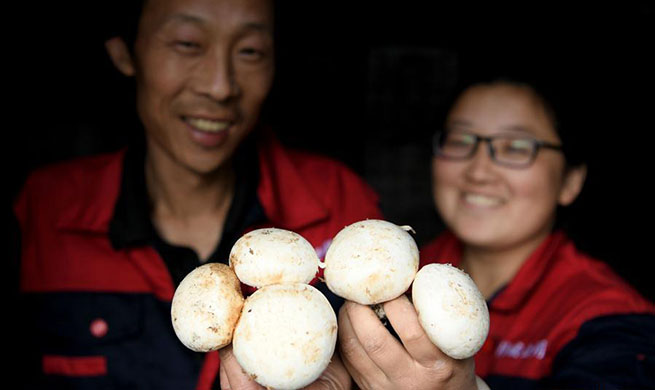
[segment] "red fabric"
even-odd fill
[[[573,339],[581,325],[590,319],[604,315],[642,313],[655,313],[655,307],[611,270],[609,266],[578,251],[562,232],[557,232],[548,237],[534,253],[527,259],[513,279],[492,300],[489,306],[490,316],[490,332],[485,344],[475,357],[476,372],[479,376],[498,375],[536,379],[548,376],[554,358],[564,345]],[[421,266],[431,263],[450,263],[456,266],[461,262],[461,245],[449,231],[421,249]]]
[[[29,177],[15,205],[15,213],[22,228],[21,290],[25,292],[57,292],[66,291],[151,293],[161,300],[170,301],[174,293],[174,285],[165,264],[153,248],[147,247],[114,250],[107,235],[109,224],[120,188],[124,151],[116,153],[83,158],[41,169]],[[260,181],[256,192],[270,222],[266,225],[292,230],[302,235],[319,251],[324,251],[331,240],[344,226],[366,218],[381,218],[375,192],[344,165],[330,159],[286,149],[268,133],[259,145]],[[200,378],[199,388],[209,388],[216,375],[219,362],[217,354],[208,354]]]
[[[196,390],[211,390],[213,383],[217,380],[218,376],[218,372],[220,361],[219,355],[217,351],[214,351],[207,353],[202,366]]]
[[[15,212],[22,228],[21,290],[33,292],[57,291],[154,292],[162,299],[172,297],[172,284],[165,265],[150,248],[121,251],[115,251],[110,244],[107,234],[121,180],[123,152],[113,154],[89,157],[48,167],[37,172],[29,177],[15,205]]]
[[[75,357],[45,355],[42,360],[42,366],[44,374],[81,377],[88,376],[99,376],[107,374],[107,359],[103,356]]]

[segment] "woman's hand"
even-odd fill
[[[341,308],[339,314],[339,342],[341,357],[346,367],[359,387],[364,390],[406,389],[410,390],[427,389],[477,389],[473,358],[462,360],[453,359],[444,354],[430,341],[419,322],[415,309],[407,297],[403,296],[383,304],[386,315],[402,341],[402,344],[389,333],[370,307],[347,301]]]
[[[221,358],[219,373],[221,390],[261,390],[265,389],[246,374],[238,363],[232,351],[232,346],[230,345],[219,350],[220,360]],[[347,371],[337,353],[335,352],[330,363],[326,369],[316,381],[303,389],[305,390],[350,390],[352,381]]]

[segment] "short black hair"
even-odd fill
[[[147,0],[118,0],[110,13],[109,22],[106,28],[105,40],[114,37],[119,37],[123,39],[127,45],[130,51],[134,52],[134,46],[138,31],[141,16]],[[273,5],[274,18],[277,20],[278,16],[278,7],[275,7],[275,0],[270,0]],[[276,36],[273,41],[277,41]]]
[[[572,82],[558,73],[550,73],[543,67],[527,67],[520,64],[514,66],[505,64],[501,66],[483,66],[467,69],[466,65],[460,68],[460,73],[457,84],[451,91],[447,100],[448,104],[444,105],[440,117],[445,121],[448,113],[461,94],[466,90],[477,85],[488,85],[501,84],[518,86],[528,88],[541,102],[562,144],[562,150],[568,167],[576,167],[586,164],[587,156],[582,143],[585,132],[585,125],[580,123],[583,114],[575,110],[576,105]]]
[[[105,39],[116,37],[122,38],[125,42],[130,50],[133,51],[141,16],[146,0],[120,0],[112,7],[105,30]]]

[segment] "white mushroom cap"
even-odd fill
[[[233,352],[237,360],[246,373],[261,385],[276,389],[298,389],[316,380],[328,365],[335,349],[337,333],[337,323],[336,316],[328,301],[320,291],[310,285],[297,283],[264,286],[258,290],[246,300],[241,317],[235,330],[233,342]]]
[[[484,298],[471,278],[463,271],[448,264],[430,264],[421,268],[416,275],[412,289],[412,299],[422,326],[430,339],[442,352],[455,359],[463,359],[473,356],[482,346],[487,336],[489,328],[489,315],[487,306]]]
[[[369,305],[384,302],[395,298],[407,291],[417,271],[419,262],[419,252],[415,241],[404,228],[383,220],[364,220],[350,225],[341,230],[334,238],[326,254],[324,276],[327,285],[332,292],[344,298],[365,305]]]
[[[244,301],[239,281],[234,273],[227,265],[218,263],[208,263],[193,270],[185,277],[177,288],[172,301],[171,314],[173,327],[177,336],[184,345],[190,349],[199,352],[205,352],[219,349],[231,342],[234,328],[239,318]]]
[[[283,229],[271,228],[252,230],[239,238],[232,248],[229,259],[230,265],[235,271],[241,282],[257,288],[268,285],[283,283],[308,283],[315,277],[318,270],[319,261],[316,251],[306,239],[297,233]]]

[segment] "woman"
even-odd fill
[[[434,203],[449,230],[421,249],[422,264],[444,262],[463,268],[473,279],[489,303],[491,326],[486,343],[474,358],[460,361],[450,359],[430,344],[417,322],[415,312],[405,296],[385,304],[385,311],[401,340],[402,346],[377,323],[368,308],[349,302],[340,311],[341,356],[355,381],[361,388],[475,388],[474,372],[492,388],[585,388],[594,386],[627,388],[653,388],[652,363],[654,356],[655,308],[603,264],[579,252],[563,232],[555,228],[557,207],[570,205],[582,190],[587,166],[578,162],[563,143],[559,118],[545,97],[529,84],[504,79],[473,84],[462,90],[448,114],[443,131],[435,134],[432,166]]]

